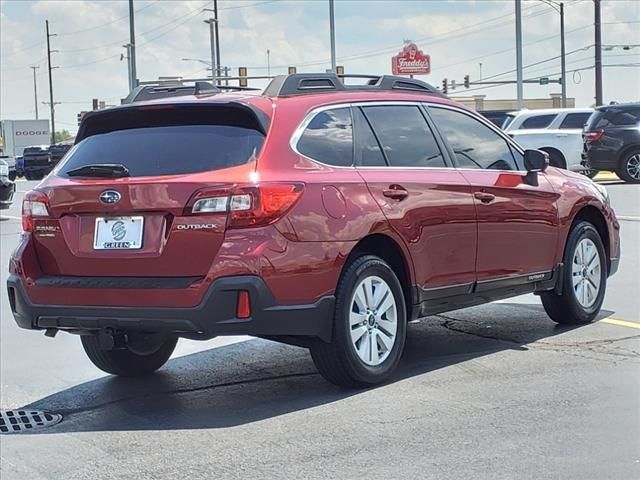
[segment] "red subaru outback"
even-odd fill
[[[23,210],[24,237],[10,260],[9,299],[17,323],[22,328],[79,334],[90,361],[106,372],[130,376],[148,374],[165,364],[180,337],[207,339],[220,335],[252,335],[308,347],[319,371],[330,381],[343,386],[369,386],[388,380],[402,355],[408,320],[531,292],[539,293],[548,315],[559,324],[592,322],[602,305],[607,278],[616,271],[620,255],[619,226],[604,189],[583,176],[550,167],[542,151],[524,151],[501,131],[475,113],[451,102],[423,82],[395,77],[368,77],[365,85],[347,85],[332,74],[297,74],[276,78],[260,96],[239,92],[159,99],[88,114],[82,122],[74,148],[41,184],[25,196]]]

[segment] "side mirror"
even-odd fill
[[[528,173],[536,173],[545,171],[549,164],[549,159],[548,154],[542,151],[538,150],[533,150],[529,149],[524,151],[524,164],[525,168]]]

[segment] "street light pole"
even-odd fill
[[[33,71],[33,78],[34,96],[35,114],[36,120],[39,119],[38,110],[37,88],[36,75],[36,71],[39,67],[39,65],[30,66],[30,67]]]
[[[334,6],[334,0],[329,0],[329,6],[330,28],[330,37],[331,59],[331,71],[336,74],[336,66],[335,33],[335,29]]]
[[[567,99],[566,84],[567,80],[566,75],[566,66],[565,43],[565,35],[564,12],[564,3],[561,2],[559,5],[560,21],[561,37],[561,76],[562,80],[561,87],[561,103],[563,108],[567,108]]]
[[[214,86],[217,86],[216,50],[215,41],[215,34],[214,29],[216,21],[215,18],[210,18],[203,21],[209,24],[210,36],[211,63],[212,69],[212,82]]]
[[[214,0],[214,6],[213,10],[215,22],[215,33],[216,57],[216,61],[217,61],[216,65],[218,76],[221,72],[221,61],[220,50],[219,29],[218,8],[217,4],[217,0]]]
[[[522,42],[522,30],[521,7],[521,0],[515,0],[516,31],[516,55],[517,87],[517,108],[521,110],[524,106],[523,93],[523,75]]]

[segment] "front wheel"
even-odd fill
[[[624,181],[628,183],[640,183],[640,150],[633,150],[627,153],[621,160],[618,168],[616,171],[617,175]]]
[[[377,256],[366,255],[358,258],[347,266],[337,287],[332,340],[328,343],[319,340],[313,344],[310,349],[314,364],[325,379],[337,385],[350,388],[367,387],[382,383],[390,377],[399,362],[404,348],[407,318],[406,306],[402,287],[396,275],[389,265]]]
[[[103,349],[99,343],[99,337],[95,335],[85,335],[81,336],[82,345],[87,355],[93,364],[104,372],[116,375],[130,377],[137,377],[150,374],[164,365],[174,351],[177,341],[177,337],[164,338],[153,335],[136,334],[128,333],[127,344],[121,348],[115,348],[108,350]]]
[[[593,321],[599,312],[603,302],[606,288],[607,274],[607,266],[605,252],[601,237],[592,224],[583,221],[576,224],[570,232],[565,251],[563,275],[563,293],[559,295],[554,291],[544,292],[541,297],[544,308],[551,319],[560,324],[585,324]]]

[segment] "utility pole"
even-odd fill
[[[601,30],[601,4],[600,0],[594,0],[594,19],[595,41],[595,102],[597,107],[603,104],[602,66],[602,53]]]
[[[522,47],[522,29],[521,6],[521,0],[515,0],[516,31],[516,64],[517,76],[517,108],[521,110],[524,106],[523,93],[523,80]]]
[[[219,26],[218,13],[217,0],[214,0],[214,6],[213,10],[215,22],[215,26],[214,31],[215,35],[216,55],[216,59],[217,63],[216,66],[217,70],[217,74],[220,75],[221,71],[220,43],[219,38]]]
[[[330,27],[330,37],[331,59],[331,71],[336,74],[336,60],[335,37],[335,29],[334,6],[334,0],[329,0],[329,5]]]
[[[560,21],[561,37],[561,76],[562,80],[561,89],[561,104],[563,108],[567,108],[567,97],[566,84],[567,80],[566,75],[566,66],[565,43],[565,35],[564,12],[564,3],[561,2],[559,5]]]
[[[130,73],[130,88],[132,89],[137,86],[136,58],[135,53],[135,36],[134,13],[133,0],[129,0],[129,17],[130,39],[129,57]]]
[[[34,98],[35,114],[36,120],[39,119],[38,110],[37,88],[36,75],[36,71],[39,67],[39,65],[30,66],[30,67],[33,71],[33,78],[34,94]]]
[[[49,86],[50,100],[49,104],[50,108],[51,130],[51,144],[55,144],[55,106],[53,93],[52,74],[52,69],[58,67],[52,67],[51,62],[51,58],[50,37],[56,34],[49,34],[49,24],[47,19],[46,21],[47,52],[48,66],[48,72]]]
[[[126,56],[123,54],[121,54],[120,60],[127,59],[128,74],[129,84],[129,92],[131,93],[135,87],[135,83],[132,76],[131,53],[131,44],[126,44],[122,47],[126,49]]]
[[[212,82],[214,86],[217,86],[217,76],[215,39],[214,25],[216,24],[215,18],[210,18],[203,21],[209,24],[210,36],[211,63],[212,71]]]
[[[270,49],[268,49],[266,50],[267,58],[267,75],[269,76],[271,75],[270,70],[271,66],[270,57]]]

